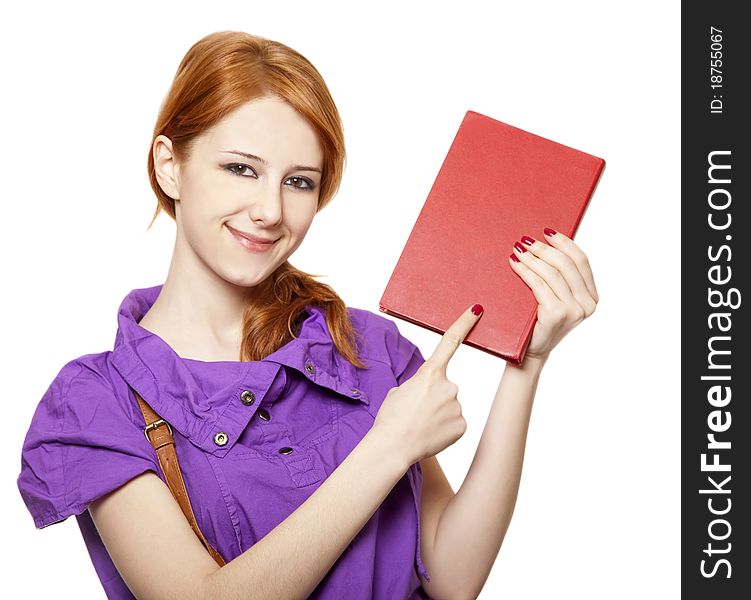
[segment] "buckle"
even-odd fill
[[[155,429],[163,424],[167,426],[170,436],[173,432],[170,424],[163,419],[159,419],[146,426],[144,430],[144,433],[150,444],[151,442],[148,433],[150,430]]]

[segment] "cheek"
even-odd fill
[[[206,209],[206,204],[202,203],[191,197],[182,203],[182,224],[186,232],[192,237],[207,231],[207,227],[210,217]]]
[[[298,236],[304,236],[307,232],[311,225],[316,213],[317,203],[317,199],[308,199],[307,201],[296,204],[290,207],[286,214],[287,225],[294,234]]]
[[[233,202],[233,194],[237,195],[222,179],[211,173],[199,173],[193,175],[190,180],[186,182],[181,195],[185,220],[195,226],[202,225],[208,227],[219,223],[224,213],[231,209]]]
[[[207,186],[191,185],[185,189],[181,195],[180,208],[180,223],[185,237],[192,246],[200,251],[210,250],[221,242],[222,226],[221,228],[222,216],[221,211],[214,196]]]

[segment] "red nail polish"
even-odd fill
[[[517,250],[521,252],[525,252],[527,251],[525,247],[524,249],[524,246],[518,242],[515,242],[514,246]]]
[[[530,238],[532,237],[525,235],[521,237],[521,241],[529,246],[530,246],[535,242],[534,238]]]
[[[474,315],[478,316],[483,313],[483,308],[481,304],[476,304],[472,306],[471,311]]]
[[[552,236],[551,237],[557,233],[556,231],[550,228],[546,227],[544,230],[545,235],[550,236]]]
[[[514,253],[510,254],[510,258],[515,262],[521,262],[519,258],[514,254],[512,254]]]

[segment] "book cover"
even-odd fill
[[[484,306],[484,314],[463,342],[516,364],[521,364],[536,321],[537,301],[529,286],[509,267],[508,258],[514,243],[524,234],[545,242],[543,228],[550,227],[573,239],[605,166],[603,159],[469,110],[463,119],[379,302],[379,311],[443,334],[466,308],[477,302]]]

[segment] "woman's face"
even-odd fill
[[[264,97],[242,105],[196,139],[187,162],[179,164],[171,152],[171,140],[159,135],[154,144],[155,166],[160,184],[166,193],[175,199],[177,231],[176,248],[181,269],[208,267],[226,281],[242,286],[253,286],[263,281],[296,250],[303,240],[316,213],[320,187],[323,152],[315,132],[289,104],[275,97]],[[243,234],[274,243],[251,242]]]

